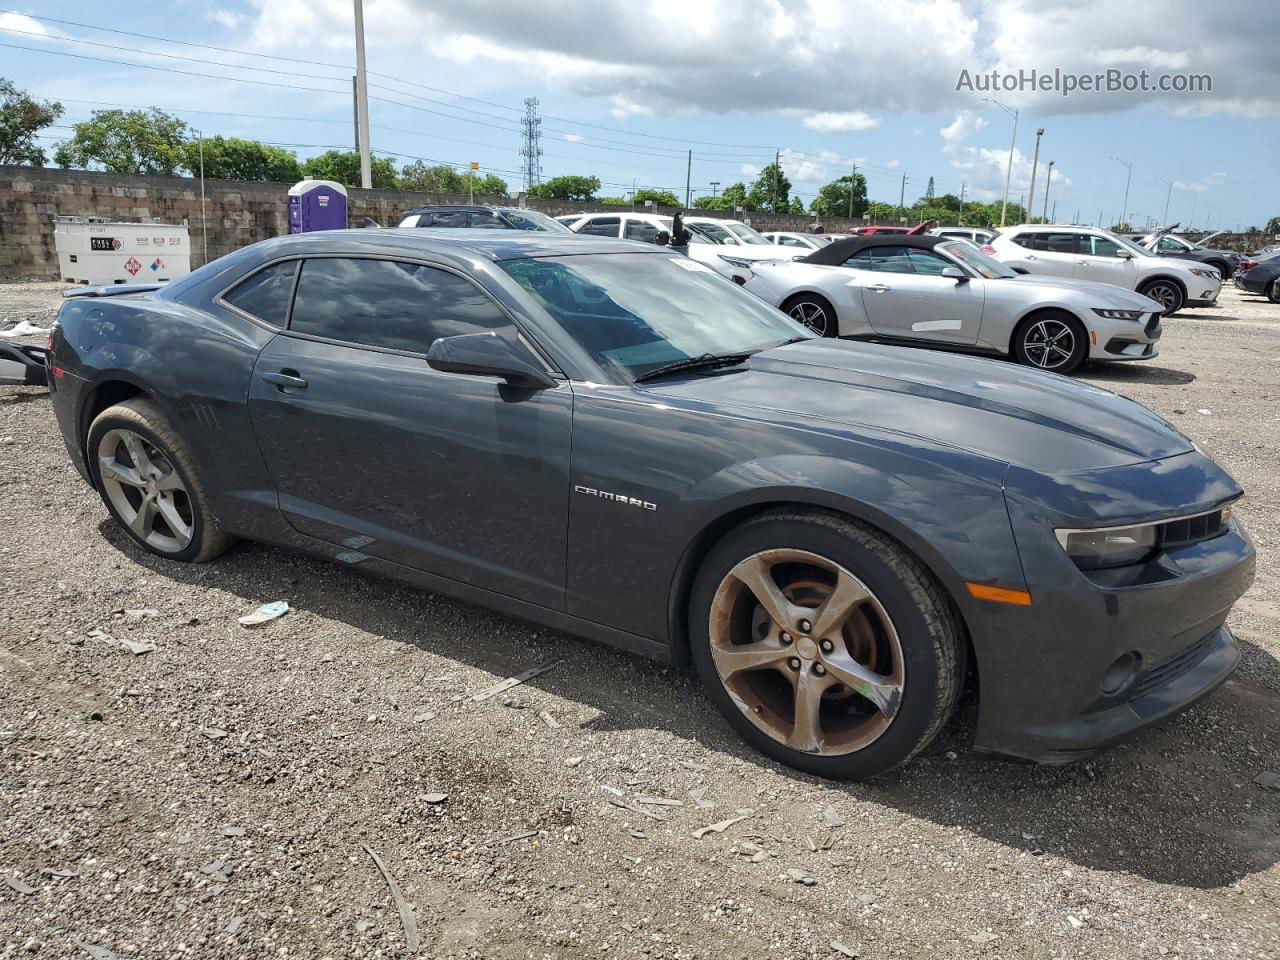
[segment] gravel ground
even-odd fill
[[[422,936],[419,955],[440,958],[1160,957],[1280,957],[1280,793],[1253,782],[1264,771],[1280,771],[1280,469],[1280,308],[1227,289],[1221,306],[1169,320],[1160,358],[1148,364],[1087,369],[1086,380],[1135,398],[1171,418],[1234,473],[1250,494],[1240,513],[1259,546],[1258,581],[1231,617],[1245,653],[1237,678],[1191,712],[1087,764],[1049,770],[978,758],[970,751],[971,707],[911,766],[870,784],[837,785],[794,773],[753,754],[727,730],[690,676],[552,632],[271,547],[245,543],[209,566],[175,565],[141,553],[115,528],[68,461],[43,390],[0,389],[0,957],[126,957],[406,957],[406,931],[372,850],[398,885]],[[0,332],[22,319],[43,326],[57,307],[57,283],[0,284]],[[294,607],[284,618],[248,631],[235,618],[276,598]],[[553,670],[479,703],[472,696],[505,677],[555,660]],[[112,646],[93,631],[156,646],[139,657]],[[746,817],[698,840],[695,828]]]

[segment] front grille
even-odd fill
[[[1188,546],[1214,538],[1226,532],[1227,526],[1223,518],[1223,511],[1219,510],[1199,516],[1169,521],[1159,525],[1160,547],[1166,550],[1176,549]]]
[[[1193,668],[1206,656],[1213,645],[1217,634],[1215,630],[1182,652],[1154,667],[1142,676],[1133,689],[1132,698],[1137,699],[1173,681]]]

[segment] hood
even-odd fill
[[[1020,285],[1032,285],[1040,287],[1055,287],[1089,295],[1091,299],[1096,299],[1096,306],[1120,309],[1141,310],[1149,312],[1163,310],[1163,304],[1121,286],[1092,280],[1064,278],[1045,275],[1026,274],[1017,276],[1013,281]]]
[[[837,340],[813,339],[760,352],[742,367],[654,383],[653,390],[672,399],[725,408],[779,424],[852,437],[874,432],[896,433],[911,441],[954,448],[1040,472],[1070,473],[1161,459],[1194,450],[1192,443],[1158,415],[1135,402],[1081,382],[1008,363],[933,351]]]
[[[736,245],[722,244],[710,245],[715,253],[750,260],[767,260],[790,261],[795,256],[787,247],[771,244],[740,244]],[[796,250],[797,254],[804,255],[805,251]]]

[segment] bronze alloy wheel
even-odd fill
[[[105,432],[98,444],[97,453],[102,489],[123,522],[137,538],[161,554],[178,553],[190,545],[194,530],[193,507],[190,494],[177,471],[164,453],[137,433],[122,427]]]
[[[778,743],[804,753],[828,756],[851,754],[868,746],[890,727],[901,703],[905,682],[903,653],[898,634],[883,605],[862,581],[837,563],[806,550],[781,548],[758,552],[742,560],[721,580],[710,607],[709,637],[711,657],[722,684],[736,706],[760,730]]]

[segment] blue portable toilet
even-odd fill
[[[306,179],[292,186],[288,191],[289,205],[289,233],[294,234],[321,230],[344,229],[348,226],[347,201],[347,190],[342,184],[328,180]]]

